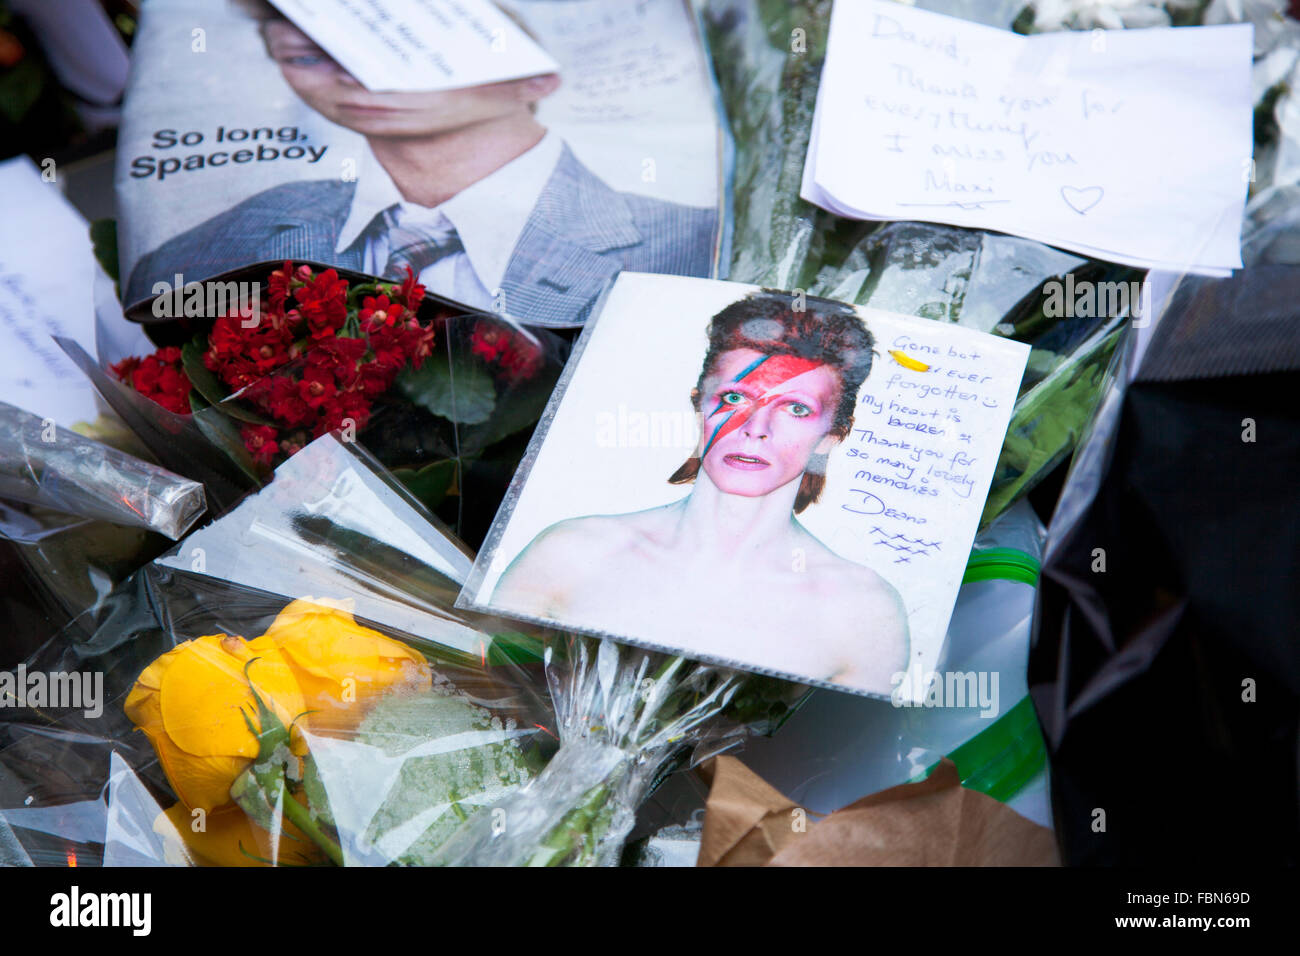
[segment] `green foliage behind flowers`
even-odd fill
[[[361,844],[377,853],[376,859],[401,865],[430,865],[438,848],[469,817],[489,809],[500,797],[527,782],[536,772],[534,761],[519,744],[512,727],[445,684],[417,694],[393,694],[378,702],[359,727],[354,743],[371,748],[350,765],[350,776],[368,786],[382,780],[394,769],[399,768],[387,796],[368,821]],[[319,767],[310,762],[303,782],[314,814],[333,826],[338,825],[330,809],[331,780],[322,781]]]

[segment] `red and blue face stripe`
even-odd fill
[[[737,406],[716,425],[701,455],[701,459],[705,457],[716,442],[741,427],[755,412],[781,397],[790,381],[818,367],[823,364],[796,356],[795,355],[763,355],[746,367],[732,379],[732,383],[744,382],[748,387],[762,390],[762,395],[742,406]],[[728,404],[721,400],[707,418],[716,417]]]

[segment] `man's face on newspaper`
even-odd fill
[[[287,21],[275,19],[262,27],[269,52],[288,83],[305,103],[332,122],[367,136],[406,138],[433,136],[528,112],[537,101],[554,90],[560,81],[555,74],[444,91],[416,92],[374,92],[366,89],[305,34]]]

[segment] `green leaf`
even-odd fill
[[[472,425],[487,422],[492,415],[496,402],[496,391],[491,375],[480,363],[470,357],[454,357],[445,362],[441,356],[431,357],[419,370],[408,367],[398,376],[397,385],[407,398],[434,414],[460,424]]]
[[[248,730],[257,739],[258,751],[255,761],[233,781],[230,792],[231,796],[252,821],[265,830],[275,830],[280,805],[285,797],[286,782],[284,761],[289,757],[290,733],[276,714],[265,704],[249,677],[249,668],[261,658],[253,658],[244,665],[243,672],[256,708],[256,723],[241,706],[240,713]]]
[[[196,392],[191,392],[190,401],[193,412],[193,421],[207,439],[230,458],[247,476],[260,486],[263,480],[259,469],[246,448],[236,426],[227,416],[213,412],[212,408],[200,394]]]
[[[467,819],[484,812],[529,780],[534,773],[518,739],[493,731],[493,713],[462,692],[436,689],[417,694],[388,693],[372,707],[358,729],[354,740],[359,744],[357,774],[374,776],[401,756],[401,768],[379,808],[370,817],[361,844],[373,847],[383,846],[402,834],[394,862],[400,865],[437,865],[443,845],[458,832]],[[418,747],[438,740],[455,741],[455,747],[421,756],[404,756]],[[365,765],[373,760],[374,771]]]
[[[181,352],[183,369],[192,386],[202,395],[209,405],[218,405],[226,399],[227,393],[215,376],[202,361],[203,348],[200,337],[196,338],[182,347]]]
[[[410,468],[393,468],[393,475],[417,498],[432,511],[442,502],[456,477],[457,469],[457,461],[453,459],[443,459],[418,469]]]
[[[216,410],[231,417],[254,424],[275,426],[274,422],[242,407],[236,403],[228,401],[228,394],[213,372],[208,369],[202,360],[203,348],[201,337],[197,337],[182,347],[182,363],[185,374],[196,391]]]
[[[40,98],[46,84],[46,75],[34,56],[27,56],[9,70],[0,75],[0,114],[12,124],[20,123]]]
[[[486,651],[486,657],[488,665],[497,665],[509,662],[526,665],[543,662],[544,657],[545,643],[541,638],[518,632],[502,632],[492,635],[492,640]]]
[[[480,451],[513,434],[536,424],[546,407],[562,369],[558,363],[548,363],[531,379],[517,384],[504,394],[490,418],[483,423],[459,431],[462,452],[469,453]]]
[[[324,824],[336,827],[336,823],[326,789],[317,764],[310,752],[303,760],[303,790],[307,797],[310,810],[314,816]]]
[[[120,266],[116,220],[111,218],[97,219],[90,224],[89,231],[96,260],[117,285],[120,281]]]

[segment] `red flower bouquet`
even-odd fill
[[[137,391],[170,411],[180,414],[189,414],[191,384],[181,368],[181,349],[174,347],[165,347],[142,359],[133,357],[125,359],[113,367],[114,373]]]
[[[288,263],[266,275],[256,309],[232,309],[182,347],[166,346],[146,358],[128,358],[109,369],[117,379],[172,413],[201,415],[209,440],[214,438],[249,474],[260,475],[326,432],[340,431],[348,441],[366,431],[365,445],[432,508],[463,484],[463,467],[493,454],[512,466],[522,452],[521,433],[536,422],[559,372],[563,343],[526,331],[497,316],[454,309],[454,303],[430,299],[411,273],[400,283],[363,277],[349,283],[338,271]]]

